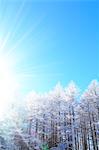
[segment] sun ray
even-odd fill
[[[19,19],[22,12],[23,10],[25,3],[26,0],[22,1],[22,4],[20,5],[20,8],[18,9],[18,12],[16,13],[16,16],[12,24],[12,28],[8,31],[8,33],[4,36],[4,40],[3,40],[3,37],[1,38],[2,40],[0,40],[0,51],[3,51],[7,43],[9,42],[9,40],[11,40],[15,36],[15,34],[18,28],[18,27],[21,24],[21,21],[19,22]],[[3,19],[3,22],[2,23],[1,26],[6,23],[4,23],[5,20]],[[21,20],[23,20],[21,19]]]
[[[21,17],[21,20],[19,20],[21,15],[24,10],[25,0],[24,1],[18,9],[18,11],[14,13],[15,17],[11,23],[9,23],[13,15],[9,16],[6,20],[6,15],[0,17],[2,17],[0,20],[2,19],[2,23],[0,25],[0,91],[0,117],[1,119],[4,115],[4,112],[7,111],[8,106],[11,105],[11,104],[15,97],[14,96],[16,95],[14,95],[18,88],[19,91],[20,84],[19,83],[21,79],[32,78],[36,78],[37,75],[33,69],[34,68],[29,68],[29,66],[28,67],[28,71],[22,71],[22,69],[21,68],[21,72],[18,73],[18,67],[20,71],[20,69],[19,64],[16,64],[16,58],[18,62],[20,58],[22,62],[22,60],[21,53],[19,53],[19,58],[17,58],[17,52],[21,52],[20,51],[21,47],[20,48],[20,44],[24,42],[27,38],[33,34],[33,31],[38,27],[45,16],[46,15],[41,16],[37,21],[27,27],[27,30],[26,28],[23,34],[22,32],[20,36],[19,34],[19,38],[18,40],[16,39],[14,40],[17,31],[19,31],[19,27],[20,27],[24,16]],[[2,9],[2,15],[3,13],[4,9],[3,11]],[[7,13],[7,12],[8,11],[4,12]],[[16,68],[17,65],[17,70]],[[32,71],[30,70],[32,69]]]
[[[17,40],[17,41],[12,48],[8,51],[8,55],[14,51],[27,37],[32,33],[33,33],[33,32],[38,26],[41,22],[43,18],[42,16],[34,25],[30,26],[28,30],[23,34],[19,40]]]
[[[24,10],[24,6],[25,6],[26,0],[22,1],[22,4],[20,5],[20,8],[18,10],[17,14],[16,14],[15,21],[13,26],[14,26],[13,32],[12,32],[11,38],[13,38],[14,37],[19,27],[19,28],[23,19],[22,19],[21,15],[23,10]],[[21,20],[19,21],[19,19]],[[21,18],[21,19],[20,19]]]
[[[8,40],[9,40],[10,36],[10,34],[12,33],[8,32],[5,38],[1,44],[0,45],[0,51],[2,52],[4,49]]]

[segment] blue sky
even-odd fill
[[[21,74],[21,77],[19,77],[20,82],[22,86],[22,92],[27,92],[33,90],[41,92],[47,91],[53,88],[59,80],[65,87],[72,79],[76,82],[81,89],[85,89],[92,79],[99,79],[99,1],[66,1],[52,1],[48,2],[44,1],[32,1],[25,2],[22,0],[14,1],[9,0],[1,2],[0,9],[0,32],[4,36],[10,31],[11,34],[9,40],[6,45],[9,50],[10,55],[17,60],[17,63],[14,69],[15,69],[16,74]]]

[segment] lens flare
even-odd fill
[[[12,69],[11,68],[10,61],[8,61],[8,60],[3,57],[5,56],[1,56],[0,59],[0,119],[5,116],[4,115],[5,112],[8,108],[11,103],[11,101],[12,103],[14,99],[14,95],[16,90],[18,86],[18,84],[15,78],[15,75]]]

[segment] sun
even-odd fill
[[[14,98],[15,91],[16,91],[18,83],[17,85],[17,83],[13,69],[11,67],[10,61],[8,60],[3,56],[1,56],[0,59],[0,119],[4,116],[5,110],[6,112],[9,106],[12,102]]]

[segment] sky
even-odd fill
[[[65,1],[55,0],[48,1],[40,0],[34,1],[36,0],[0,0],[0,38],[4,41],[3,53],[8,56],[8,58],[13,60],[13,64],[15,64],[13,68],[14,71],[17,76],[17,78],[21,85],[21,89],[24,94],[32,90],[40,92],[45,92],[50,90],[60,81],[64,88],[72,79],[82,90],[86,88],[92,79],[99,79],[99,2],[94,0],[76,0]]]

